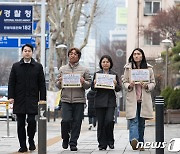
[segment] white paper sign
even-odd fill
[[[115,88],[113,80],[114,82],[115,78],[115,75],[109,74],[96,73],[96,81],[95,88],[99,88],[110,89],[114,89]]]
[[[65,88],[77,88],[82,87],[80,80],[81,76],[81,74],[63,74],[62,77],[62,87]]]
[[[149,70],[147,69],[132,69],[131,72],[131,81],[134,81],[135,83],[144,82],[149,82],[150,81],[150,77]]]

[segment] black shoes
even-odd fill
[[[99,146],[99,150],[106,150],[107,148],[107,146]],[[114,145],[113,144],[109,144],[111,145],[108,145],[110,149],[114,149]]]
[[[63,140],[62,145],[63,148],[66,149],[68,148],[68,145],[69,141],[65,140]]]
[[[99,146],[99,150],[106,150],[107,148],[107,146]]]
[[[25,147],[23,148],[21,147],[18,151],[18,152],[23,153],[28,151],[29,150]]]
[[[99,150],[106,150],[106,148],[104,147],[99,147]]]
[[[63,148],[66,149],[67,149],[69,144],[69,140],[63,140],[62,145]],[[70,150],[73,151],[77,151],[78,150],[76,146],[74,145],[70,145]]]
[[[27,147],[21,147],[18,151],[18,152],[23,153],[28,151]],[[34,151],[36,148],[37,147],[33,144],[29,146],[29,150],[32,151]]]
[[[70,150],[73,151],[77,151],[78,150],[76,146],[70,146]]]
[[[30,151],[34,151],[36,148],[34,140],[30,140],[29,138],[29,149]]]
[[[114,145],[112,144],[110,144],[109,147],[110,149],[114,149]]]
[[[34,145],[30,145],[29,149],[30,151],[34,151],[36,148],[37,147],[33,144]]]

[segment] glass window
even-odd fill
[[[160,9],[160,2],[153,2],[153,13],[157,13]]]
[[[160,6],[160,1],[145,1],[144,14],[145,15],[153,15],[157,13],[160,9],[161,5]]]
[[[156,32],[152,33],[145,33],[144,36],[144,44],[147,45],[160,45],[160,33],[159,32]]]
[[[151,6],[151,2],[145,2],[145,14],[150,14],[152,9]]]
[[[147,33],[144,35],[144,41],[145,45],[151,45],[151,34]]]
[[[152,33],[152,45],[160,45],[160,33],[158,32],[154,32],[156,33]]]

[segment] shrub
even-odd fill
[[[173,91],[174,91],[172,88],[168,87],[162,90],[160,95],[164,97],[164,108],[167,108],[168,106],[168,100],[172,92]]]
[[[180,109],[180,89],[175,89],[177,90],[173,90],[169,97],[168,102],[167,108],[170,109]]]

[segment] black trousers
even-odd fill
[[[26,114],[16,114],[17,116],[17,129],[18,137],[20,145],[20,147],[24,148],[27,147],[26,144],[26,130],[25,125],[26,127],[26,121],[28,125],[27,126],[27,132],[28,140],[30,145],[33,144],[34,144],[34,138],[36,130],[36,125],[35,114],[27,114],[27,120],[26,118]]]
[[[89,121],[89,124],[93,124],[94,127],[96,127],[96,120],[97,122],[96,117],[90,116],[88,117]]]
[[[106,108],[96,108],[96,115],[98,123],[97,132],[97,138],[99,143],[99,147],[107,147],[107,145],[111,145],[114,144],[114,114],[115,108],[113,107],[108,107]]]
[[[77,146],[77,141],[79,137],[81,129],[82,120],[84,115],[84,104],[82,103],[66,103],[62,102],[62,113],[61,130],[61,136],[64,141],[68,141],[70,146]]]

